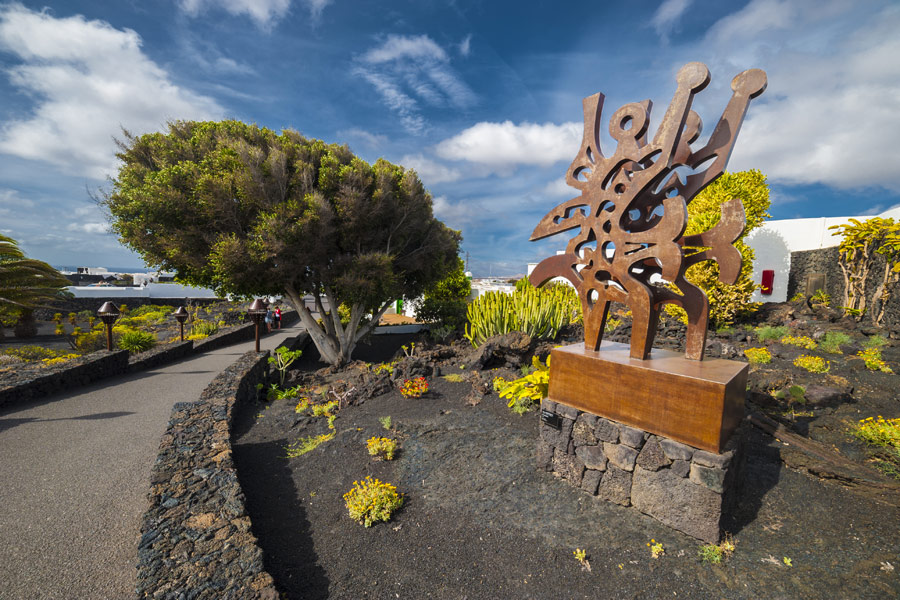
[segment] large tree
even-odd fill
[[[306,138],[291,129],[280,133],[235,121],[169,123],[168,131],[135,137],[126,132],[118,157],[124,162],[104,199],[114,229],[125,243],[153,266],[176,271],[183,281],[242,296],[282,294],[292,301],[324,360],[337,366],[349,361],[358,339],[369,333],[394,299],[416,297],[455,265],[460,235],[433,217],[431,199],[415,172],[379,159],[373,166],[354,156],[347,147]],[[307,293],[312,296],[321,319],[318,323],[302,300]],[[349,309],[349,322],[342,323],[338,309],[342,305]]]

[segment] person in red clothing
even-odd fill
[[[282,313],[280,307],[280,305],[276,305],[274,313],[274,319],[275,329],[281,329],[281,321]]]

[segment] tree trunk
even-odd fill
[[[326,298],[329,303],[329,315],[324,314],[324,308],[319,297],[314,298],[323,323],[319,324],[306,306],[302,296],[291,286],[287,286],[284,291],[299,314],[301,322],[306,329],[319,352],[322,360],[336,367],[340,367],[350,362],[354,350],[359,340],[372,331],[392,302],[386,301],[373,316],[373,320],[360,327],[359,325],[365,309],[358,304],[351,307],[351,319],[346,327],[341,324],[337,308],[340,304],[331,292],[330,288],[326,286]]]

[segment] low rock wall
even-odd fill
[[[235,405],[256,397],[255,384],[265,380],[268,370],[267,353],[249,352],[215,378],[196,403],[175,404],[151,474],[150,507],[144,515],[138,552],[137,594],[141,598],[193,598],[274,599],[280,597],[269,574],[264,570],[262,553],[253,534],[232,456],[230,433]]]
[[[184,341],[158,346],[148,351],[130,356],[128,362],[128,372],[133,372],[146,369],[154,368],[188,356],[193,352],[194,345],[192,341]]]
[[[46,365],[42,363],[25,364],[0,374],[0,407],[6,407],[35,400],[60,391],[78,387],[125,372],[129,366],[128,351],[121,350],[112,352],[104,351],[95,352],[55,365]]]
[[[251,323],[231,328],[202,340],[179,342],[159,346],[149,351],[131,356],[124,350],[110,352],[99,351],[56,365],[48,366],[42,363],[23,364],[0,374],[0,407],[33,401],[57,392],[83,386],[95,381],[118,375],[161,366],[190,355],[216,349],[253,338],[255,325]],[[283,326],[288,326],[299,320],[299,314],[294,309],[282,315]]]
[[[195,353],[203,352],[212,350],[227,346],[239,342],[249,340],[253,340],[255,336],[255,323],[248,323],[233,328],[223,332],[214,334],[202,340],[194,340],[194,349]],[[288,311],[284,311],[282,315],[282,326],[287,327],[299,320],[299,315],[295,309]],[[261,324],[261,336],[265,335],[264,329],[265,325]]]
[[[742,429],[738,429],[732,436],[721,455],[708,452],[546,399],[542,403],[540,434],[537,451],[538,469],[550,471],[593,496],[625,506],[631,506],[673,528],[707,542],[719,541],[722,516],[736,495],[735,484],[740,469]]]

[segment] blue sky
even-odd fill
[[[768,91],[751,105],[728,170],[759,168],[770,178],[773,218],[876,214],[900,203],[900,5],[889,0],[830,1],[826,0],[682,0],[614,2],[363,0],[53,0],[0,5],[0,231],[17,239],[29,255],[60,266],[142,266],[141,259],[118,243],[91,198],[117,170],[113,138],[124,128],[136,134],[162,129],[167,120],[234,118],[279,130],[292,127],[307,136],[345,144],[369,162],[381,157],[415,169],[433,195],[436,215],[464,235],[463,249],[476,276],[516,274],[565,245],[567,236],[529,243],[530,231],[551,207],[577,194],[564,184],[565,170],[581,144],[582,98],[600,91],[606,95],[604,118],[624,103],[653,99],[652,133],[675,89],[674,73],[687,61],[707,63],[713,82],[694,102],[709,134],[729,97],[732,77],[753,66],[768,71]]]

